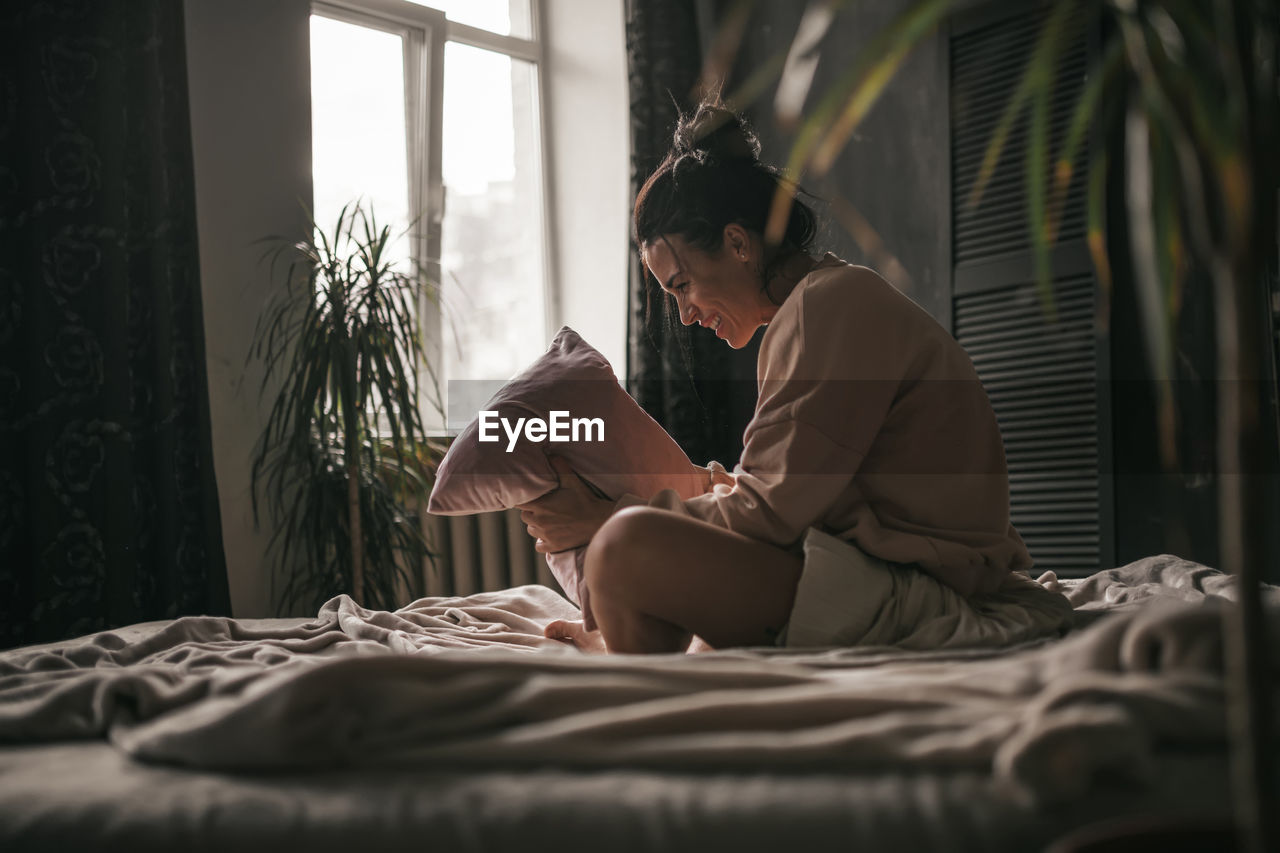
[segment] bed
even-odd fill
[[[520,850],[576,847],[604,850],[1032,850],[1087,825],[1116,818],[1220,819],[1229,814],[1223,711],[1221,621],[1235,581],[1213,570],[1166,554],[1060,585],[1076,609],[1076,626],[1065,637],[1007,648],[922,652],[877,648],[800,651],[766,648],[648,657],[590,655],[540,636],[548,620],[574,617],[575,607],[547,587],[532,585],[463,597],[421,599],[395,612],[368,611],[339,595],[313,619],[237,620],[200,616],[133,626],[70,641],[0,652],[0,849],[189,850]],[[1280,590],[1267,589],[1267,607],[1280,609]]]

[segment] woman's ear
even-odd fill
[[[734,258],[745,262],[750,259],[752,241],[750,232],[738,223],[730,223],[724,227],[723,242],[723,250],[729,253]]]

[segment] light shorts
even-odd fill
[[[846,646],[891,646],[910,649],[930,649],[967,646],[1002,646],[1058,633],[1071,625],[1074,611],[1066,598],[1021,573],[1011,572],[1000,590],[968,599],[917,567],[891,563],[867,554],[853,544],[810,527],[803,541],[803,569],[788,622],[779,635],[776,645],[791,648]]]

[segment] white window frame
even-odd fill
[[[554,260],[552,181],[546,118],[548,110],[545,40],[542,36],[543,0],[530,0],[530,38],[511,36],[452,21],[440,10],[404,0],[313,0],[310,13],[401,35],[404,50],[406,145],[409,211],[424,216],[416,238],[410,247],[411,255],[433,281],[441,281],[440,257],[443,218],[447,201],[442,173],[444,66],[445,44],[450,41],[502,54],[531,63],[536,76],[534,122],[535,159],[541,170],[544,334],[549,338],[558,325],[559,309]],[[438,370],[443,361],[443,335],[441,311],[436,303],[425,298],[419,303],[423,346],[428,363]],[[424,412],[429,422],[436,420],[434,402]],[[430,433],[444,433],[445,423],[431,424]],[[437,375],[442,387],[447,378]]]

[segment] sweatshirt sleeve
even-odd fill
[[[860,271],[875,280],[845,277],[823,284],[809,285],[786,301],[773,320],[761,346],[759,369],[759,399],[754,416],[744,435],[744,450],[731,482],[714,482],[709,492],[682,502],[663,492],[649,503],[683,513],[782,548],[794,545],[809,526],[817,524],[848,488],[874,438],[883,426],[905,371],[889,320],[875,307],[878,286],[890,287],[869,270]],[[861,288],[855,301],[844,288]]]

